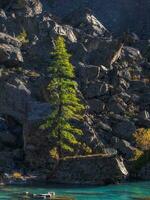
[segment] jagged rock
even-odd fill
[[[125,110],[121,104],[113,100],[110,100],[108,106],[109,111],[114,113],[117,114],[122,114],[126,111]]]
[[[136,33],[132,32],[133,33],[125,33],[123,36],[123,40],[126,46],[132,46],[138,42],[140,41],[140,39]]]
[[[90,109],[91,111],[97,113],[98,114],[104,111],[105,107],[105,105],[101,100],[97,99],[90,99],[92,100],[88,100],[88,105],[89,103]]]
[[[115,125],[113,129],[114,133],[115,134],[120,138],[130,140],[132,139],[132,137],[136,130],[135,124],[133,122],[129,121],[123,121],[125,122],[121,122]]]
[[[50,182],[60,183],[73,184],[86,184],[95,185],[95,184],[99,185],[103,185],[113,183],[120,181],[129,174],[128,173],[124,165],[122,160],[118,157],[114,156],[104,156],[98,155],[94,156],[95,155],[87,157],[71,158],[65,159],[61,161],[55,173],[55,177],[50,177]]]
[[[120,95],[120,96],[123,100],[124,102],[128,103],[131,98],[131,96],[125,92],[121,92]]]
[[[66,38],[71,42],[75,43],[77,42],[77,38],[75,34],[74,35],[74,31],[73,27],[72,27],[68,25],[64,25],[62,24],[60,25],[51,14],[45,13],[45,15],[44,13],[40,22],[39,21],[40,36],[43,37],[49,37],[49,34],[50,36],[55,38],[56,36],[60,35]]]
[[[91,47],[90,50],[91,52],[89,54],[87,57],[87,63],[91,65],[100,65],[109,66],[116,62],[121,55],[121,51],[123,47],[122,43],[119,42],[121,41],[109,39],[104,39],[106,40],[99,40],[98,43],[97,48],[92,51],[91,51]],[[88,46],[87,44],[87,48],[88,50]]]
[[[99,128],[106,131],[111,132],[112,130],[112,129],[109,125],[102,122],[103,121],[98,120],[98,121],[95,126],[96,126],[96,129],[100,129]]]
[[[86,33],[92,36],[97,36],[101,37],[110,35],[108,30],[103,26],[101,22],[97,20],[95,16],[92,14],[90,10],[86,9],[82,10],[78,10],[74,11],[67,16],[63,21],[69,24],[70,24],[76,28],[80,29]]]
[[[117,149],[119,153],[121,153],[122,156],[127,159],[130,159],[134,157],[136,149],[135,147],[131,146],[129,142],[125,140],[120,140],[120,139],[116,137],[112,137],[111,141],[111,145],[116,149]]]
[[[11,66],[11,67],[16,65],[16,66],[23,62],[22,54],[21,53],[19,49],[11,45],[1,44],[0,45],[0,63],[3,64],[8,65],[6,66]]]
[[[1,42],[0,47],[0,64],[4,64],[12,66],[16,65],[20,65],[23,61],[23,59],[20,49],[21,44],[18,40],[14,38],[9,35],[2,33],[0,33],[0,44]]]
[[[3,9],[0,9],[0,32],[6,32],[6,26],[5,26],[7,19],[7,17]]]
[[[18,16],[22,16],[33,17],[33,16],[41,14],[42,10],[42,5],[40,1],[38,0],[20,0],[18,1],[17,0],[9,2],[6,6],[7,6],[7,9],[13,9],[16,13]]]
[[[101,0],[93,0],[95,1],[87,0],[81,0],[79,1],[73,0],[71,1],[54,1],[54,3],[51,9],[52,12],[56,15],[60,17],[68,16],[70,19],[70,12],[78,8],[78,13],[80,13],[81,8],[87,8],[87,7],[93,11],[95,16],[102,21],[102,23],[108,27],[110,31],[114,33],[115,35],[119,35],[129,30],[139,35],[140,38],[148,39],[149,37],[150,29],[149,24],[147,20],[148,19],[150,18],[149,9],[150,9],[149,0],[145,0],[144,3],[136,0],[131,1],[129,0],[123,1],[123,2],[119,0],[112,1],[106,0],[107,1]],[[139,22],[139,26],[137,26],[137,22]],[[123,4],[125,3],[126,5]],[[76,20],[75,18],[74,21]]]
[[[109,91],[109,85],[107,83],[103,82],[104,83],[100,82],[94,82],[96,83],[91,83],[87,85],[87,89],[85,90],[85,94],[87,98],[92,98],[99,97],[105,95],[107,95]]]
[[[144,112],[143,110],[140,114],[139,112],[139,118],[142,119],[150,119],[150,115],[148,111],[147,113],[146,109]]]
[[[27,105],[31,99],[30,98],[30,91],[22,84],[24,83],[20,83],[19,86],[13,85],[6,82],[6,83],[1,81],[0,84],[1,91],[0,100],[0,113],[7,114],[14,117],[15,118],[21,123],[25,120],[28,107],[28,105]],[[9,103],[10,102],[12,103]]]
[[[81,80],[82,81],[86,83],[90,82],[88,81],[96,80],[98,79],[100,71],[100,67],[96,66],[88,65],[80,64],[78,71],[79,71],[78,74],[79,72],[79,76]]]
[[[133,65],[137,64],[136,65],[140,63],[141,61],[142,63],[142,56],[139,50],[132,47],[126,47],[128,46],[124,47],[123,46],[122,52],[121,59],[129,63],[130,66],[131,64]]]
[[[131,94],[131,100],[134,104],[135,103],[139,104],[140,102],[140,96],[136,94]]]
[[[93,82],[93,79],[94,81],[99,80],[107,75],[108,69],[104,66],[98,66],[90,65],[86,65],[82,63],[80,63],[78,69],[79,79],[80,77],[81,82],[83,82],[87,84],[89,82]]]
[[[71,26],[65,25],[63,26],[56,24],[53,30],[54,30],[54,34],[60,35],[69,39],[69,41],[73,42],[77,42],[77,39],[73,31],[73,28]]]
[[[0,43],[1,43],[14,46],[15,47],[20,48],[21,46],[21,42],[17,39],[7,34],[0,32]]]
[[[144,82],[139,80],[140,81],[136,80],[138,81],[134,80],[136,81],[131,81],[130,84],[130,89],[129,87],[130,91],[131,91],[143,93],[145,92],[149,92],[150,87]]]

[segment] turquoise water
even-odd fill
[[[75,200],[130,200],[134,199],[133,200],[137,198],[150,197],[150,182],[141,182],[137,183],[132,183],[117,185],[113,185],[102,187],[57,187],[53,186],[45,187],[24,187],[18,186],[20,187],[12,186],[7,186],[9,187],[4,186],[0,186],[0,200],[18,200],[18,194],[19,194],[26,191],[34,193],[46,193],[49,191],[55,191],[57,195],[71,196],[75,197]]]

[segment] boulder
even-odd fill
[[[90,51],[88,55],[87,54],[87,58],[86,62],[91,65],[100,65],[109,66],[116,62],[119,58],[121,55],[121,51],[123,47],[123,45],[120,41],[116,40],[108,39],[104,39],[102,40],[97,41],[98,43],[94,49],[91,49],[90,41],[90,39],[88,43],[87,41],[86,47],[88,50],[90,46]],[[92,41],[91,41],[92,43],[94,42]]]
[[[112,131],[112,129],[109,124],[107,124],[103,122],[100,120],[98,120],[95,126],[97,130],[98,129],[101,129],[105,131],[110,132]]]
[[[56,35],[60,35],[67,38],[70,42],[76,43],[77,41],[77,39],[73,31],[73,28],[71,26],[67,25],[62,26],[62,25],[55,24],[54,28],[53,29],[54,33],[53,33],[56,37]]]
[[[118,151],[124,158],[129,159],[133,158],[135,154],[136,148],[132,146],[131,145],[128,141],[124,140],[122,140],[116,137],[112,137],[111,140],[111,144],[113,147],[114,148],[118,150]]]
[[[139,113],[139,117],[140,119],[144,119],[145,120],[150,119],[150,115],[148,111],[145,110]]]
[[[100,79],[105,77],[107,74],[108,70],[105,66],[101,65],[102,66],[88,65],[83,63],[79,63],[79,64],[78,68],[77,68],[80,80],[82,82],[86,83],[100,80]]]
[[[80,29],[87,34],[93,36],[103,37],[106,36],[110,36],[109,32],[97,18],[92,14],[91,10],[87,9],[79,9],[81,10],[76,10],[71,13],[63,19],[64,22],[71,25],[76,28]]]
[[[17,82],[14,84],[7,83],[9,82],[0,81],[0,87],[1,91],[0,100],[0,113],[12,116],[13,117],[18,120],[22,125],[25,120],[26,120],[27,115],[28,105],[31,100],[31,96],[30,98],[31,92],[25,86],[23,82],[20,81],[20,82],[18,85]]]
[[[97,80],[100,72],[100,67],[96,66],[88,65],[82,65],[84,64],[80,65],[79,69],[79,73],[81,80],[81,81],[88,82],[95,80]]]
[[[40,1],[38,0],[18,0],[20,1],[15,1],[11,2],[6,6],[9,6],[9,9],[13,9],[18,16],[20,16],[33,17],[42,13],[42,5]]]
[[[131,67],[131,63],[133,66],[141,63],[139,62],[142,62],[142,58],[143,59],[141,54],[139,50],[132,47],[124,46],[121,53],[121,59],[127,62]]]
[[[118,103],[116,102],[111,102],[113,103],[108,105],[109,109],[109,111],[114,113],[117,114],[123,114],[125,111],[123,107]]]
[[[103,103],[104,102],[99,99],[94,99],[96,98],[89,100],[88,99],[88,104],[90,108],[90,111],[95,112],[93,113],[99,114],[105,110],[105,104]]]
[[[8,66],[12,66],[10,67],[20,65],[23,61],[22,55],[20,49],[17,48],[11,45],[4,44],[0,44],[0,64],[4,64]]]
[[[109,92],[109,85],[107,83],[103,82],[97,82],[93,83],[89,83],[87,86],[86,90],[84,91],[86,98],[92,98],[99,97],[105,95],[107,95]]]
[[[7,17],[5,11],[2,9],[0,9],[0,32],[6,32],[6,27]]]
[[[132,91],[142,93],[149,92],[150,87],[143,81],[139,80],[133,80],[135,81],[131,81],[130,84],[130,89],[129,87],[130,91],[131,91],[134,92]]]
[[[23,61],[23,59],[22,54],[20,50],[21,44],[18,40],[9,35],[4,33],[0,33],[0,64],[10,65],[11,66],[15,66],[20,65]]]
[[[113,128],[114,135],[116,135],[120,138],[125,139],[130,141],[130,139],[131,141],[134,133],[135,133],[136,129],[136,128],[135,124],[131,121],[122,121],[124,122],[120,122],[116,124]]]
[[[56,36],[60,35],[64,37],[69,41],[72,43],[76,43],[77,42],[77,38],[74,32],[74,30],[72,26],[60,24],[60,22],[55,19],[51,14],[45,13],[44,13],[39,23],[38,23],[40,31],[40,35],[41,37],[45,37],[48,38],[50,34],[51,36],[51,37],[55,38]]]
[[[14,46],[15,47],[20,48],[21,46],[21,42],[17,39],[5,33],[0,32],[0,43],[1,43]]]
[[[59,165],[56,171],[53,178],[53,174],[49,181],[54,183],[77,184],[83,185],[81,184],[96,185],[102,185],[114,183],[119,182],[125,178],[126,176],[127,178],[128,173],[125,167],[121,158],[115,156],[105,155],[104,156],[100,155],[93,155],[89,156],[85,156],[62,159],[59,164]]]

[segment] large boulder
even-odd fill
[[[145,38],[149,38],[150,29],[149,24],[150,15],[149,10],[150,9],[149,0],[145,0],[143,5],[143,1],[133,0],[121,0],[123,1],[117,0],[112,0],[114,1],[106,0],[93,0],[95,1],[87,0],[79,0],[81,1],[73,0],[56,0],[51,8],[51,12],[60,17],[69,16],[70,16],[69,13],[76,9],[78,9],[78,16],[80,16],[81,12],[81,8],[91,8],[94,13],[94,14],[97,18],[99,20],[109,28],[109,30],[118,35],[127,31],[128,30],[132,31],[136,33],[141,37]],[[139,26],[137,26],[137,21],[139,24]],[[75,17],[74,21],[77,20]]]
[[[114,133],[115,134],[120,138],[128,140],[132,140],[133,134],[135,133],[136,129],[136,127],[134,123],[130,121],[122,121],[124,122],[120,122],[115,125],[113,129]]]
[[[128,141],[124,140],[122,140],[116,137],[112,137],[111,141],[111,145],[116,149],[118,150],[118,151],[124,158],[129,159],[133,158],[135,154],[136,150],[136,148],[132,146],[131,145]]]
[[[65,22],[71,25],[76,28],[80,29],[85,33],[92,36],[97,36],[101,37],[110,35],[109,32],[97,18],[92,14],[91,10],[87,9],[82,9],[79,11],[80,10],[76,10],[69,14],[70,15],[64,18],[64,22]]]
[[[127,62],[128,62],[130,66],[132,63],[133,67],[136,63],[136,65],[140,63],[142,60],[142,56],[139,50],[135,48],[126,46],[124,46],[121,53],[121,59],[122,59]]]
[[[120,57],[121,55],[121,51],[123,47],[123,45],[120,41],[116,40],[108,39],[104,39],[98,40],[94,38],[95,39],[90,40],[86,43],[86,47],[90,53],[87,56],[87,58],[86,62],[91,65],[100,65],[109,66],[116,62]],[[95,46],[94,44],[95,42]],[[94,41],[95,40],[97,41]]]
[[[11,1],[7,4],[5,5],[4,3],[3,8],[4,6],[5,10],[7,5],[7,9],[11,9],[15,11],[16,14],[20,16],[24,16],[33,17],[33,16],[41,14],[42,10],[42,5],[40,1],[38,0],[18,0],[20,1],[14,0],[16,1]]]
[[[18,40],[9,35],[4,33],[0,33],[0,44],[1,42],[0,47],[0,64],[4,64],[10,66],[15,66],[20,65],[23,61],[23,59],[22,54],[20,50],[21,44]]]
[[[75,184],[102,185],[114,183],[118,182],[124,179],[128,174],[128,173],[123,163],[122,159],[118,158],[120,157],[112,156],[93,155],[91,156],[85,156],[62,159],[60,162],[55,174],[50,177],[50,182],[58,183]]]
[[[109,84],[108,84],[104,82],[93,82],[95,83],[91,83],[87,84],[87,88],[85,89],[84,93],[87,99],[94,98],[106,95],[109,93]]]
[[[19,49],[11,45],[4,44],[0,44],[0,64],[4,64],[8,66],[12,66],[21,65],[19,64],[23,62],[23,60],[22,55]]]

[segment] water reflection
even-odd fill
[[[36,193],[34,194],[39,194],[51,192],[55,192],[58,196],[65,196],[70,198],[69,200],[73,197],[77,200],[150,200],[150,182],[141,182],[139,183],[131,183],[114,186],[116,185],[114,185],[103,187],[60,187],[56,186],[38,187],[17,187],[13,186],[5,187],[4,186],[0,187],[0,200],[26,200],[27,198],[18,195],[25,192]]]

